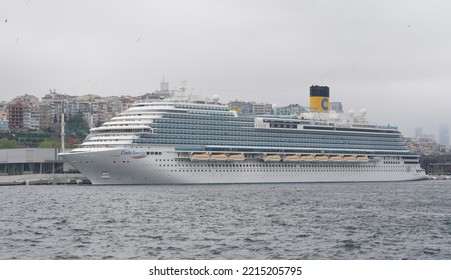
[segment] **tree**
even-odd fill
[[[40,142],[38,147],[41,148],[59,148],[61,147],[61,143],[59,141],[51,140],[45,140],[41,142]]]
[[[74,137],[78,139],[84,139],[89,133],[89,126],[83,117],[83,113],[79,111],[79,112],[72,117],[72,118],[67,121],[65,129],[67,134],[70,138]]]
[[[0,138],[0,149],[7,149],[18,148],[20,147],[19,143],[15,140],[12,139],[12,140],[6,138],[2,138],[1,140]]]

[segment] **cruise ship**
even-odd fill
[[[420,167],[418,154],[408,150],[403,137],[397,127],[387,125],[383,126],[367,122],[364,111],[357,114],[341,114],[329,111],[329,87],[311,86],[310,91],[310,112],[288,115],[273,114],[269,115],[256,115],[242,114],[218,103],[218,99],[194,101],[188,98],[170,98],[158,101],[136,103],[101,126],[90,130],[90,134],[80,146],[60,156],[83,174],[94,184],[141,184],[145,185],[162,184],[264,183],[333,182],[395,181],[423,180],[427,178],[424,170]]]

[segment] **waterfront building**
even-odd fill
[[[433,163],[428,166],[428,173],[434,174],[447,175],[451,175],[451,162],[448,162],[444,163]]]
[[[58,157],[58,153],[62,150],[58,149],[44,149],[37,148],[33,149],[0,149],[0,176],[22,175],[35,174],[45,174],[64,173],[64,164]],[[70,169],[70,166],[66,167]]]
[[[43,102],[47,101],[56,100],[63,100],[70,97],[69,95],[68,95],[57,93],[55,89],[51,90],[50,90],[49,94],[46,94],[42,99]]]
[[[0,121],[0,132],[8,132],[9,130],[9,120],[5,119],[6,118],[1,118]]]
[[[9,124],[11,130],[19,131],[24,130],[39,130],[39,100],[36,96],[26,94],[22,96],[17,97],[10,102],[7,106],[7,112]]]
[[[439,144],[445,146],[449,146],[449,126],[447,125],[441,125],[439,129]]]
[[[32,131],[38,131],[40,127],[40,115],[39,106],[36,104],[28,104],[30,105],[25,105],[23,108],[23,127],[25,130]]]
[[[75,99],[68,99],[70,100],[65,100],[65,112],[68,119],[70,119],[76,115],[80,112],[84,113],[89,112],[91,112],[91,103],[88,101],[81,100]]]
[[[23,109],[25,105],[19,102],[15,101],[16,102],[12,101],[14,102],[9,103],[7,107],[7,113],[9,121],[9,125],[10,129],[15,130],[23,130],[24,126],[23,125]]]
[[[264,103],[249,102],[234,100],[236,101],[233,101],[229,102],[228,107],[229,109],[243,114],[264,115],[268,115],[272,113],[272,104]]]
[[[162,83],[161,81],[160,84],[160,90],[155,91],[151,93],[146,93],[145,95],[141,96],[140,95],[140,100],[143,101],[151,101],[162,100],[168,98],[172,96],[174,92],[169,90],[169,82],[165,82],[163,77]]]
[[[231,110],[244,114],[250,114],[252,110],[251,109],[251,104],[248,102],[236,100],[234,101],[229,102],[228,107]]]
[[[334,111],[338,113],[342,113],[344,112],[343,110],[343,106],[341,102],[330,102],[330,106],[332,111]]]
[[[0,114],[4,114],[2,113],[6,114],[6,110],[7,104],[5,101],[1,101],[0,104]]]
[[[302,106],[298,104],[291,104],[289,105],[284,107],[276,108],[276,110],[275,114],[278,115],[298,115],[304,112],[307,112],[307,110]]]
[[[9,130],[9,121],[7,117],[6,106],[6,102],[2,101],[1,103],[0,101],[0,132],[10,131]]]
[[[0,185],[47,184],[51,184],[90,183],[87,179],[71,166],[61,161],[57,154],[62,150],[50,148],[46,149],[38,148],[32,149],[29,148],[25,149],[0,149]]]
[[[415,127],[415,138],[419,139],[423,137],[423,131],[421,127],[417,127],[416,129]]]
[[[42,130],[49,129],[47,128],[52,127],[54,119],[51,109],[51,105],[47,103],[41,103],[39,107],[39,129]]]
[[[255,115],[268,115],[272,113],[272,104],[265,103],[261,103],[251,102],[253,108],[252,113]]]

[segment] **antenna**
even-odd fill
[[[62,112],[61,115],[61,147],[63,153],[65,150],[65,125],[64,112]]]

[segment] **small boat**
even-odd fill
[[[329,160],[334,161],[342,161],[343,159],[343,157],[338,155],[332,155],[334,156],[330,156],[329,159]]]
[[[324,161],[326,161],[330,158],[326,155],[316,155],[315,158],[315,160]]]
[[[362,161],[365,162],[369,161],[369,160],[368,156],[364,155],[365,156],[356,156],[356,160],[358,161]]]
[[[244,161],[245,159],[244,155],[241,153],[239,154],[229,154],[228,159],[230,161]]]
[[[300,161],[312,161],[314,160],[314,156],[309,154],[305,155],[301,155],[299,158]]]
[[[345,155],[344,157],[343,155],[343,160],[348,161],[355,161],[356,159],[356,157],[351,155]]]
[[[294,154],[289,154],[291,155],[286,155],[283,157],[283,161],[286,162],[298,162],[300,158],[298,155]]]
[[[264,162],[279,162],[281,159],[280,155],[276,154],[273,154],[269,155],[265,155],[263,159]]]
[[[217,153],[219,154],[211,154],[210,156],[210,160],[215,161],[224,161],[228,159],[228,156],[227,155],[222,153]]]
[[[193,153],[190,158],[191,161],[202,161],[209,160],[210,156],[206,153]]]

